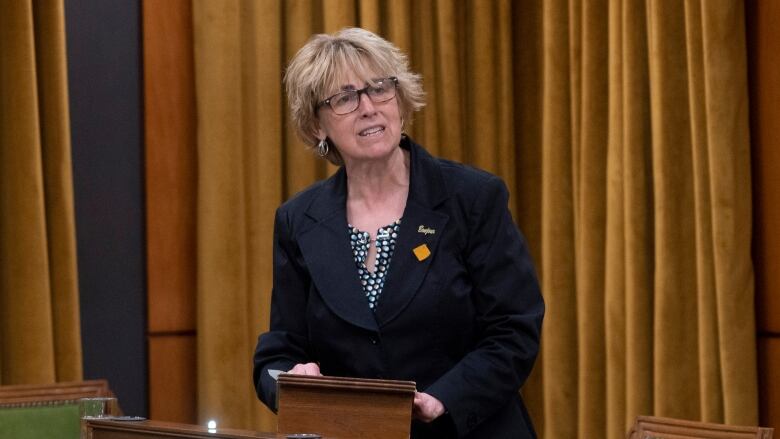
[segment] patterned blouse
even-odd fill
[[[365,264],[369,249],[370,242],[370,234],[348,224],[351,245],[359,276],[370,309],[375,310],[379,297],[382,292],[386,276],[388,272],[400,225],[401,218],[393,223],[378,229],[375,247],[377,252],[373,271],[369,271]]]

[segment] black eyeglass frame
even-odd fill
[[[397,95],[397,89],[399,85],[398,77],[392,76],[390,77],[382,78],[375,81],[375,83],[382,83],[385,81],[390,81],[394,84],[394,88],[396,91],[393,96],[383,101],[374,101],[372,97],[368,92],[369,89],[376,87],[375,85],[368,85],[362,89],[342,91],[333,95],[318,103],[315,107],[315,111],[316,111],[325,106],[331,107],[335,114],[340,115],[350,114],[358,109],[360,100],[361,94],[366,94],[372,102],[377,103],[387,102]],[[337,113],[331,104],[332,99],[347,93],[356,93],[358,105],[351,111],[344,113]]]

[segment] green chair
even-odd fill
[[[79,382],[61,383],[46,385],[18,385],[0,386],[0,439],[80,439],[80,425],[78,401],[80,398],[114,396],[105,380],[92,380]]]

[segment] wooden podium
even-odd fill
[[[416,385],[413,381],[404,381],[280,374],[278,378],[278,432],[283,434],[302,433],[314,433],[329,439],[408,439],[410,432],[412,408]]]

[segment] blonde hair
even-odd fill
[[[288,66],[284,78],[292,122],[299,136],[309,147],[314,148],[318,144],[317,131],[317,104],[331,95],[337,93],[339,86],[346,78],[349,72],[354,72],[359,78],[367,83],[372,83],[378,77],[396,77],[398,81],[397,97],[402,124],[411,124],[413,113],[424,106],[424,96],[420,75],[410,72],[407,56],[391,43],[371,32],[360,28],[346,28],[334,34],[319,34],[312,37],[295,55]],[[344,162],[337,150],[331,146],[330,151],[325,158],[338,166]]]

